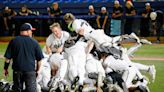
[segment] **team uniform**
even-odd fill
[[[98,78],[98,76],[101,76],[102,80],[106,77],[104,68],[103,67],[101,63],[102,62],[98,60],[94,57],[93,56],[92,54],[88,54],[87,56],[85,68],[86,68],[86,72],[85,76],[86,74],[85,78],[86,76],[85,83],[86,83],[90,85],[91,86],[93,86],[95,84],[96,80],[94,80]],[[95,78],[92,78],[93,77]]]
[[[143,70],[150,73],[151,76],[153,81],[154,81],[155,77],[155,68],[152,64],[151,66],[145,65],[138,63],[132,62],[129,57],[129,55],[133,54],[138,48],[142,46],[142,44],[140,43],[137,45],[133,46],[129,49],[128,50],[125,48],[121,48],[123,53],[122,54],[122,59],[117,59],[115,58],[111,55],[107,57],[103,63],[103,66],[107,67],[109,67],[115,71],[117,71],[123,73],[123,76],[122,77],[126,83],[127,87],[131,87],[132,85],[132,81],[137,75],[138,79],[142,79],[144,78],[142,74],[141,74],[139,70]],[[143,42],[146,40],[141,39],[141,42]],[[106,68],[108,69],[110,68]]]
[[[51,70],[53,70],[53,65],[57,66],[58,68],[58,70],[55,76],[55,79],[59,81],[58,82],[63,80],[67,70],[67,60],[64,59],[64,54],[60,53],[56,53],[57,48],[63,48],[65,41],[70,37],[69,33],[68,33],[64,31],[62,31],[62,35],[60,39],[56,37],[55,36],[53,33],[49,35],[49,36],[46,41],[46,45],[49,46],[52,52],[52,55],[48,55],[46,54],[46,50],[45,46],[43,49],[43,53],[45,57],[42,61],[43,61],[40,72],[39,73],[39,77],[37,79],[38,85],[39,83],[38,88],[38,92],[40,92],[41,88],[43,89],[47,89],[48,88],[47,84],[48,84],[51,78]]]
[[[125,60],[116,59],[111,55],[110,55],[104,60],[103,65],[103,66],[108,67],[117,72],[121,74],[123,74],[122,77],[126,84],[127,88],[131,87],[132,86],[132,82],[133,80],[136,76],[137,75],[140,80],[144,78],[143,77],[136,67],[130,63],[125,61]]]
[[[107,58],[106,60],[106,64],[104,65],[109,65],[111,67],[110,64],[114,67],[111,68],[116,69],[116,71],[125,71],[123,77],[122,77],[126,83],[127,87],[131,87],[132,85],[132,81],[136,76],[137,75],[139,77],[137,78],[142,80],[144,78],[142,74],[141,74],[139,70],[142,70],[149,71],[149,69],[155,70],[155,68],[148,66],[142,64],[136,63],[131,62],[131,61],[128,56],[135,52],[138,48],[142,46],[140,43],[141,43],[140,39],[133,33],[129,34],[131,35],[126,35],[122,37],[121,36],[117,36],[113,38],[110,37],[104,34],[103,30],[98,29],[96,30],[91,27],[85,20],[79,19],[74,19],[74,21],[70,24],[73,30],[77,33],[79,33],[79,30],[83,29],[84,31],[83,35],[85,38],[86,39],[92,39],[95,45],[97,50],[101,51],[99,52],[104,52],[112,54],[111,56],[110,54],[109,61]],[[131,38],[136,40],[138,44],[139,45],[134,46],[127,51],[122,47],[120,46],[118,46],[118,42],[119,42],[123,40],[127,38],[127,39]],[[120,54],[121,58],[118,58],[114,56],[115,52],[112,53],[109,52],[113,51],[109,49],[114,48],[113,52],[114,51],[115,51]],[[127,72],[131,73],[132,74],[127,74]],[[110,72],[112,70],[108,68]],[[110,61],[112,60],[113,58],[113,62],[111,62]],[[153,77],[155,74],[154,72]],[[109,64],[108,63],[110,62],[111,63]],[[90,67],[95,67],[93,66],[92,66]],[[106,70],[104,71],[109,71],[107,70]],[[154,76],[153,78],[155,78]],[[118,50],[115,50],[116,49]]]
[[[51,76],[51,68],[49,62],[47,62],[49,58],[49,55],[46,55],[43,51],[44,59],[43,57],[42,62],[39,73],[38,72],[37,83],[37,92],[41,92],[41,89],[46,90],[48,90],[48,85],[47,87],[49,80],[50,82]]]
[[[87,56],[86,67],[86,72],[89,73],[98,73],[96,74],[101,73],[102,76],[105,77],[105,72],[103,67],[101,63],[102,62],[94,58],[92,54],[88,54]]]
[[[141,43],[138,43],[138,44],[131,47],[127,50],[125,47],[123,51],[122,49],[123,53],[123,57],[122,55],[123,59],[127,60],[125,61],[128,62],[135,66],[138,70],[148,72],[150,74],[152,82],[154,82],[156,73],[155,66],[153,65],[146,65],[135,62],[132,62],[129,57],[130,56],[134,56],[132,54],[139,49],[142,45],[142,44],[146,42],[146,40],[145,39],[141,39]],[[149,42],[147,42],[147,44],[152,44]]]
[[[46,41],[46,46],[47,44],[48,48],[49,46],[52,51],[52,53],[55,53],[57,48],[59,48],[61,45],[63,47],[66,40],[68,40],[70,36],[68,32],[64,31],[62,31],[62,35],[60,39],[56,37],[53,33],[49,35],[49,36]]]
[[[49,46],[52,51],[53,54],[51,55],[49,61],[52,69],[53,69],[53,65],[57,65],[57,66],[59,69],[58,73],[59,72],[61,72],[57,74],[60,74],[56,76],[58,76],[62,79],[63,79],[67,69],[67,62],[64,58],[64,54],[63,52],[57,53],[56,52],[57,49],[59,48],[63,48],[64,46],[65,41],[66,41],[68,40],[70,36],[68,32],[64,31],[60,31],[62,32],[61,38],[54,37],[56,36],[52,33],[53,34],[49,34],[51,35],[47,38],[46,43],[46,45]],[[65,71],[60,71],[63,70]]]
[[[56,65],[58,69],[55,76],[54,76],[56,81],[61,82],[59,81],[63,81],[67,72],[68,61],[65,59],[63,54],[61,53],[56,53],[52,54],[51,58],[49,60],[52,71],[55,64]]]
[[[73,30],[75,30],[76,33],[78,33],[80,29],[84,29],[84,34],[82,35],[86,38],[85,39],[89,40],[87,39],[92,39],[95,44],[97,50],[102,51],[100,52],[105,52],[109,53],[109,51],[108,51],[110,48],[111,47],[115,47],[113,46],[118,44],[116,43],[121,40],[122,40],[121,36],[114,37],[112,38],[106,35],[102,29],[98,29],[96,30],[91,27],[85,20],[79,19],[75,19],[71,25]],[[108,50],[107,50],[103,48],[107,48]],[[117,50],[116,48],[115,50]],[[118,52],[120,52],[119,50]]]
[[[67,55],[68,63],[68,68],[69,66],[68,70],[68,74],[71,81],[73,81],[75,77],[77,77],[78,75],[79,79],[79,85],[83,85],[83,84],[85,77],[85,72],[86,56],[86,51],[87,43],[82,41],[77,41],[76,44],[71,47],[65,49],[65,51]]]

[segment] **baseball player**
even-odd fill
[[[46,41],[46,49],[48,54],[52,53],[61,52],[63,48],[65,41],[68,40],[68,39],[70,36],[68,32],[64,31],[62,31],[62,30],[59,23],[53,23],[50,27],[50,28],[52,32],[53,33],[49,35]],[[60,47],[62,48],[59,48]]]
[[[117,43],[125,38],[130,39],[128,38],[132,38],[136,40],[138,44],[138,45],[131,48],[127,51],[127,54],[131,55],[131,54],[141,46],[143,45],[140,43],[146,43],[151,44],[151,43],[146,41],[147,40],[141,39],[141,40],[133,33],[131,33],[131,34],[127,36],[125,35],[121,37],[122,36],[117,36],[113,38],[112,38],[108,36],[103,33],[103,30],[94,30],[85,20],[79,19],[75,19],[75,17],[71,14],[67,13],[69,14],[66,14],[64,18],[66,22],[68,22],[69,23],[68,28],[72,29],[70,30],[75,30],[75,32],[81,34],[82,36],[83,34],[85,38],[91,38],[94,42],[97,49],[98,47],[99,51],[108,51],[108,49],[106,48],[104,50],[104,47],[106,47],[113,45],[115,48],[120,49],[120,47]],[[147,66],[142,64],[136,63],[134,63],[138,68],[142,70],[149,71],[151,76],[152,76],[153,81],[155,78],[155,67],[153,66]],[[72,17],[72,22],[71,20]],[[109,42],[111,43],[108,43]]]
[[[67,53],[69,68],[68,67],[69,71],[68,69],[69,73],[69,77],[72,82],[76,76],[77,77],[78,75],[79,79],[79,85],[83,85],[83,83],[85,76],[85,72],[86,56],[86,51],[87,43],[82,41],[77,41],[75,45],[69,48],[65,49],[66,53]]]
[[[143,77],[141,73],[140,73],[138,69],[139,67],[140,70],[140,66],[148,67],[148,66],[136,63],[131,62],[131,61],[128,56],[129,54],[128,55],[125,48],[121,48],[123,52],[122,59],[121,61],[121,59],[117,59],[115,58],[111,55],[108,60],[104,63],[103,64],[106,68],[109,67],[116,71],[122,71],[126,71],[126,72],[124,72],[123,77],[123,78],[126,82],[128,88],[133,87],[137,87],[136,85],[132,85],[132,83],[131,83],[134,78],[135,76],[136,78],[136,74],[139,78],[139,79],[143,80]],[[132,51],[138,49],[141,45],[140,43],[139,46],[134,46],[131,48],[130,49],[128,53],[131,53],[135,51]],[[141,40],[142,43],[146,43],[146,40]],[[126,74],[127,72],[128,71],[129,74]],[[135,66],[138,66],[138,68],[137,67]],[[113,57],[113,61],[112,59]],[[127,77],[127,81],[126,79]]]
[[[123,57],[122,55],[123,59],[125,59],[127,62],[132,63],[136,68],[137,66],[137,69],[147,72],[150,74],[152,82],[154,82],[156,74],[156,70],[154,65],[146,65],[135,62],[132,62],[129,57],[129,56],[133,56],[131,55],[136,51],[144,44],[151,44],[151,42],[150,42],[145,39],[141,39],[141,42],[140,40],[141,43],[139,43],[131,47],[127,50],[125,47],[123,51],[122,49],[123,53]]]
[[[99,81],[100,82],[102,83],[103,79],[107,76],[105,76],[105,71],[100,61],[95,58],[94,58],[92,54],[88,54],[87,56],[85,68],[86,68],[86,76],[85,83],[89,84],[89,86],[94,86],[97,81],[98,83],[97,79],[98,81],[98,76],[100,76],[101,77]],[[97,84],[101,86],[103,85],[101,84]]]
[[[100,51],[104,51],[108,53],[109,53],[110,47],[114,47],[115,52],[114,50],[113,52],[111,51],[110,52],[111,53],[120,57],[121,51],[115,48],[115,44],[117,46],[118,44],[117,43],[125,37],[127,36],[117,36],[112,38],[106,35],[103,30],[99,29],[96,30],[91,27],[88,22],[82,19],[75,19],[75,18],[71,13],[67,13],[66,15],[65,13],[64,19],[67,24],[68,24],[68,28],[72,31],[74,31],[80,35],[84,36],[86,40],[87,39],[92,39],[95,44],[96,48]],[[136,38],[134,33],[133,33],[128,37]],[[136,39],[138,43],[139,43],[139,39]],[[104,48],[105,48],[105,49],[101,49]],[[107,48],[107,51],[106,49]]]
[[[138,76],[142,75],[140,74],[142,73],[138,73],[139,71],[137,70],[143,70],[147,72],[149,72],[149,73],[152,78],[152,82],[154,82],[156,73],[155,66],[153,65],[146,65],[134,62],[131,61],[129,57],[131,55],[139,48],[143,45],[142,44],[148,43],[146,44],[151,44],[151,42],[150,42],[145,39],[141,39],[139,44],[138,42],[137,45],[133,46],[127,50],[126,48],[120,47],[119,48],[121,49],[122,53],[122,60],[128,63],[121,62],[120,64],[123,63],[124,64],[128,64],[126,65],[130,64],[134,66],[137,72]],[[124,69],[124,67],[127,67],[125,66],[123,67],[121,67],[119,68]],[[111,63],[114,64],[114,63],[115,62]]]
[[[48,91],[49,87],[48,89],[48,85],[47,87],[49,80],[50,82],[51,76],[51,68],[49,62],[47,62],[49,58],[49,55],[45,54],[45,52],[43,51],[44,59],[42,59],[42,62],[39,73],[38,72],[37,83],[37,92],[41,92],[41,88],[43,90],[47,90]],[[44,46],[43,50],[46,48]]]
[[[65,51],[67,55],[68,63],[69,64],[68,67],[68,74],[69,78],[72,83],[71,88],[74,89],[75,84],[76,86],[79,85],[79,90],[82,90],[84,81],[85,79],[86,70],[85,66],[86,66],[87,57],[86,57],[87,55],[90,51],[92,47],[90,46],[93,45],[89,42],[91,42],[90,40],[86,42],[83,40],[85,40],[84,38],[80,38],[74,45],[69,47],[65,48]],[[75,79],[79,78],[78,79],[78,80]]]
[[[50,27],[50,28],[52,32],[52,34],[50,34],[46,41],[46,50],[47,54],[51,54],[52,52],[52,54],[49,59],[49,61],[51,68],[52,81],[50,81],[50,85],[51,83],[52,82],[58,82],[63,81],[67,71],[67,64],[68,66],[67,62],[68,63],[66,59],[64,58],[63,49],[65,41],[69,39],[70,36],[68,32],[64,31],[63,32],[59,24],[60,23],[53,23]]]
[[[52,77],[56,80],[52,80],[52,81],[59,82],[65,81],[65,79],[64,79],[67,72],[68,61],[65,59],[63,54],[61,53],[56,53],[52,54],[51,58],[49,60],[52,71]]]
[[[103,62],[103,66],[107,68],[107,67],[110,68],[115,71],[119,73],[123,74],[122,77],[126,84],[127,88],[134,87],[136,87],[141,84],[137,84],[137,85],[132,84],[133,79],[137,76],[139,77],[137,78],[141,81],[145,81],[141,83],[144,84],[144,82],[146,86],[147,82],[142,75],[135,66],[131,64],[124,60],[114,58],[112,55],[110,55],[106,57]]]

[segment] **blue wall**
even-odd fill
[[[113,3],[114,0],[0,0],[0,10],[6,6],[8,6],[12,8],[13,9],[18,12],[21,6],[22,7],[25,3],[29,8],[29,9],[33,10],[37,11],[36,10],[40,12],[40,14],[44,14],[43,15],[47,14],[47,7],[51,6],[51,5],[54,1],[58,1],[59,3],[60,8],[62,9],[63,13],[70,12],[71,12],[78,15],[83,15],[87,14],[88,10],[88,6],[91,4],[94,5],[96,11],[99,12],[101,7],[103,6],[107,7],[109,13],[113,12],[112,11]],[[161,2],[150,2],[152,7],[156,9],[162,9],[160,10],[164,11],[164,1],[159,1]],[[134,5],[138,12],[139,12],[144,9],[145,5],[145,3],[143,2],[135,2]],[[124,6],[124,4],[123,0],[119,0],[123,6]]]

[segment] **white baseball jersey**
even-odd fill
[[[102,62],[96,59],[90,54],[88,54],[87,57],[86,68],[86,72],[89,73],[100,73],[104,78],[105,76],[105,71],[101,63]]]
[[[65,49],[65,50],[68,55],[67,58],[68,56],[69,71],[69,77],[72,82],[73,80],[76,76],[79,76],[80,80],[79,78],[79,84],[83,84],[83,82],[85,78],[85,72],[86,56],[86,50],[85,52],[87,45],[88,44],[82,41],[77,41],[75,45],[69,48]]]
[[[143,77],[141,73],[139,71],[136,66],[131,63],[126,61],[125,59],[121,60],[122,59],[116,59],[111,55],[107,57],[103,63],[103,66],[108,67],[114,70],[115,71],[122,73],[123,73],[122,77],[126,84],[127,88],[128,88],[132,85],[132,81],[137,75],[138,79],[142,79]]]
[[[48,86],[47,85],[50,80],[51,77],[51,67],[50,67],[50,64],[47,62],[49,57],[45,57],[44,59],[42,59],[42,63],[40,68],[39,74],[38,74],[38,77],[37,77],[37,83],[38,83],[37,87],[40,85],[41,88],[48,88]],[[38,91],[41,92],[41,91]],[[39,90],[39,89],[38,89]],[[41,89],[40,90],[41,90]]]
[[[49,46],[52,51],[52,52],[56,52],[56,49],[59,48],[54,46],[57,45],[58,45],[63,47],[66,40],[68,40],[70,36],[68,32],[64,31],[62,31],[62,35],[61,38],[57,38],[53,33],[49,35],[46,41],[46,45]]]
[[[66,74],[67,70],[67,64],[68,66],[67,62],[66,58],[65,60],[63,54],[57,53],[54,54],[52,54],[52,56],[50,58],[50,65],[53,67],[54,64],[58,66],[59,70],[57,72],[56,77],[60,77],[61,79],[62,80],[63,80]]]
[[[84,35],[85,39],[92,39],[94,42],[97,48],[102,44],[106,42],[110,42],[111,43],[113,39],[105,34],[104,31],[105,30],[99,29],[96,30],[90,26],[88,22],[82,19],[75,19],[72,24],[72,28],[77,34],[81,28],[82,29],[84,30]]]
[[[110,55],[104,60],[103,65],[103,66],[108,67],[114,70],[114,71],[118,71],[121,72],[127,70],[127,68],[131,65],[127,64],[129,63],[123,60],[117,59],[116,59],[111,55]]]
[[[80,29],[84,29],[84,35],[89,33],[89,32],[94,30],[87,21],[86,21],[82,19],[75,19],[72,24],[72,27],[75,32],[78,33]]]

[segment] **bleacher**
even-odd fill
[[[115,0],[3,0],[4,5],[6,3],[12,2],[10,3],[51,3],[55,2],[62,3],[70,3],[68,2],[75,3],[82,3],[95,2],[93,3],[100,2],[112,2]]]
[[[115,0],[0,0],[0,13],[4,7],[7,6],[8,6],[17,12],[19,12],[20,8],[24,5],[28,5],[26,6],[33,11],[39,11],[40,16],[29,16],[27,17],[17,16],[13,18],[15,25],[16,30],[19,30],[19,27],[21,23],[25,22],[29,22],[31,23],[39,30],[37,34],[39,36],[46,36],[48,35],[50,31],[49,29],[49,25],[46,24],[48,19],[52,19],[55,17],[52,17],[48,16],[47,9],[47,7],[50,7],[54,1],[59,3],[59,6],[63,12],[62,16],[58,18],[54,18],[61,21],[61,23],[63,23],[63,19],[62,17],[65,13],[70,12],[74,14],[77,18],[88,19],[88,20],[92,18],[89,16],[87,16],[88,12],[88,7],[91,3],[94,7],[96,12],[100,12],[101,7],[105,6],[106,7],[108,12],[109,12],[109,19],[111,19],[111,15],[113,7],[113,1]],[[137,15],[133,17],[135,20],[133,25],[133,29],[136,34],[139,29],[140,24],[141,16],[139,15],[141,11],[145,8],[145,3],[147,2],[133,2],[134,5],[137,11]],[[155,2],[149,2],[154,9],[159,9],[163,11],[164,11],[164,1],[157,1]],[[122,5],[124,8],[125,4],[124,0],[119,0],[121,5]],[[66,26],[62,27],[64,29],[65,27]],[[107,22],[110,23],[110,21]],[[49,30],[49,32],[46,31]]]
[[[34,11],[39,11],[41,15],[46,15],[47,13],[47,7],[52,6],[50,5],[54,2],[58,2],[61,9],[62,9],[64,15],[66,12],[70,12],[76,15],[83,15],[87,14],[88,10],[88,6],[91,4],[94,5],[96,11],[99,12],[101,7],[104,6],[107,8],[109,13],[113,12],[112,11],[113,5],[113,1],[115,0],[2,0],[0,6],[0,10],[2,10],[5,6],[9,6],[10,7],[16,11],[18,12],[20,9],[24,4],[28,6],[28,8]],[[162,9],[160,10],[164,11],[164,1],[158,1],[154,2],[150,2],[152,7],[155,9]],[[137,11],[139,12],[144,9],[145,5],[143,2],[134,2],[134,5]],[[119,0],[122,5],[124,6],[126,4],[122,1],[124,0]]]

